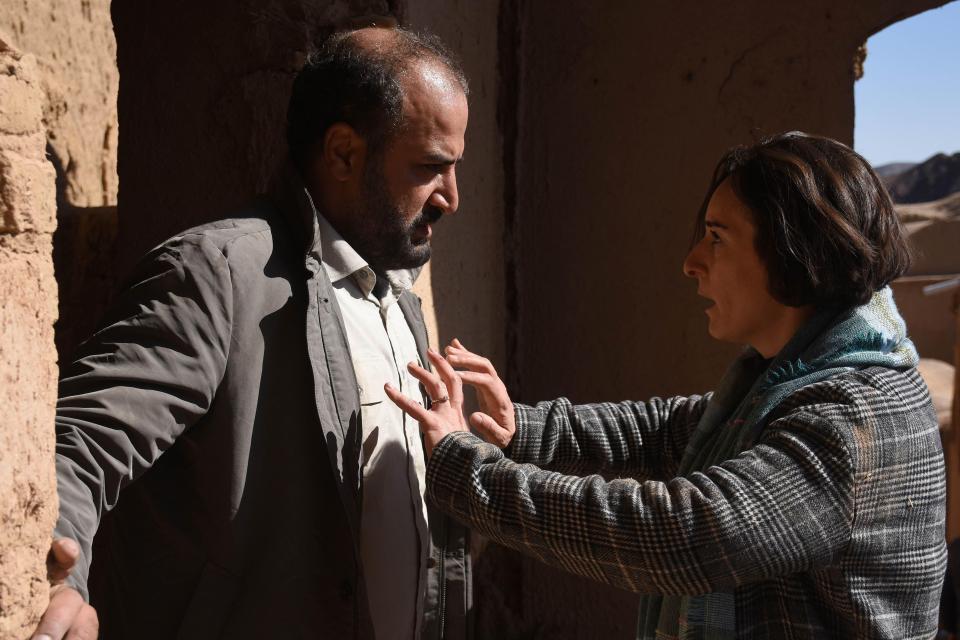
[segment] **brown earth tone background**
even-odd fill
[[[456,336],[493,359],[521,401],[566,395],[576,400],[611,400],[707,390],[734,350],[709,342],[694,285],[679,273],[695,214],[714,163],[724,148],[785,129],[802,129],[853,142],[853,86],[859,50],[870,35],[893,23],[945,3],[941,0],[775,3],[752,0],[715,6],[690,0],[668,3],[510,0],[113,0],[0,0],[0,31],[4,32],[0,117],[2,348],[4,419],[0,446],[0,637],[14,638],[38,614],[46,595],[42,577],[43,553],[55,510],[51,452],[55,359],[52,331],[60,284],[57,344],[62,359],[91,331],[108,299],[139,255],[174,232],[228,213],[263,188],[284,153],[282,130],[288,88],[307,51],[336,25],[363,14],[390,14],[408,26],[434,29],[462,56],[473,89],[466,155],[459,174],[461,212],[438,228],[434,261],[416,287],[424,297],[435,344]],[[490,544],[477,560],[478,638],[631,638],[636,596],[571,577]],[[26,125],[8,125],[10,106],[22,92]],[[54,201],[58,225],[50,251]]]
[[[48,596],[44,561],[57,509],[53,463],[54,439],[53,424],[57,374],[53,337],[57,295],[51,253],[56,208],[53,166],[44,158],[47,139],[42,120],[44,94],[41,84],[42,73],[37,59],[16,49],[8,35],[0,32],[0,301],[0,485],[0,638],[26,638]]]

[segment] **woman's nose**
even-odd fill
[[[704,271],[704,264],[701,255],[703,242],[701,241],[694,246],[687,255],[682,265],[683,273],[687,276],[693,278],[697,278],[703,275]]]

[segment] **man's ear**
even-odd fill
[[[324,135],[322,151],[320,155],[320,159],[328,175],[337,182],[348,182],[359,178],[362,174],[366,153],[366,143],[353,127],[343,122],[331,125]]]

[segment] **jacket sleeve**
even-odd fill
[[[654,398],[646,402],[633,401],[579,405],[573,405],[566,397],[532,406],[515,405],[516,433],[504,453],[513,460],[570,473],[596,472],[629,474],[645,478],[663,478],[675,475],[691,434],[709,402],[711,394],[703,396],[675,397],[666,399]]]
[[[82,345],[74,360],[62,371],[56,415],[56,465],[60,512],[54,535],[78,540],[82,556],[68,582],[88,598],[86,582],[91,559],[91,547],[102,513],[116,505],[121,489],[145,472],[176,439],[208,410],[223,375],[230,343],[233,297],[229,268],[224,254],[201,235],[186,235],[153,251],[138,268],[131,286],[118,297],[97,333]]]
[[[828,420],[799,410],[768,425],[763,440],[751,449],[719,465],[665,482],[566,476],[509,460],[500,450],[467,433],[451,433],[440,442],[428,463],[427,484],[428,498],[444,510],[495,541],[570,572],[634,592],[672,594],[692,594],[732,590],[741,585],[826,564],[849,542],[852,527],[854,471],[845,442]]]

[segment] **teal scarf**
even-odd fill
[[[680,475],[685,476],[735,457],[755,444],[771,413],[786,397],[804,387],[845,372],[875,366],[904,370],[916,366],[918,357],[888,287],[874,294],[870,302],[864,306],[840,312],[835,309],[817,312],[798,331],[772,361],[765,360],[752,348],[747,348],[726,372],[691,437],[680,465]],[[734,593],[713,592],[701,595],[667,596],[644,596],[641,600],[637,637],[641,640],[723,640],[734,638],[736,625]]]

